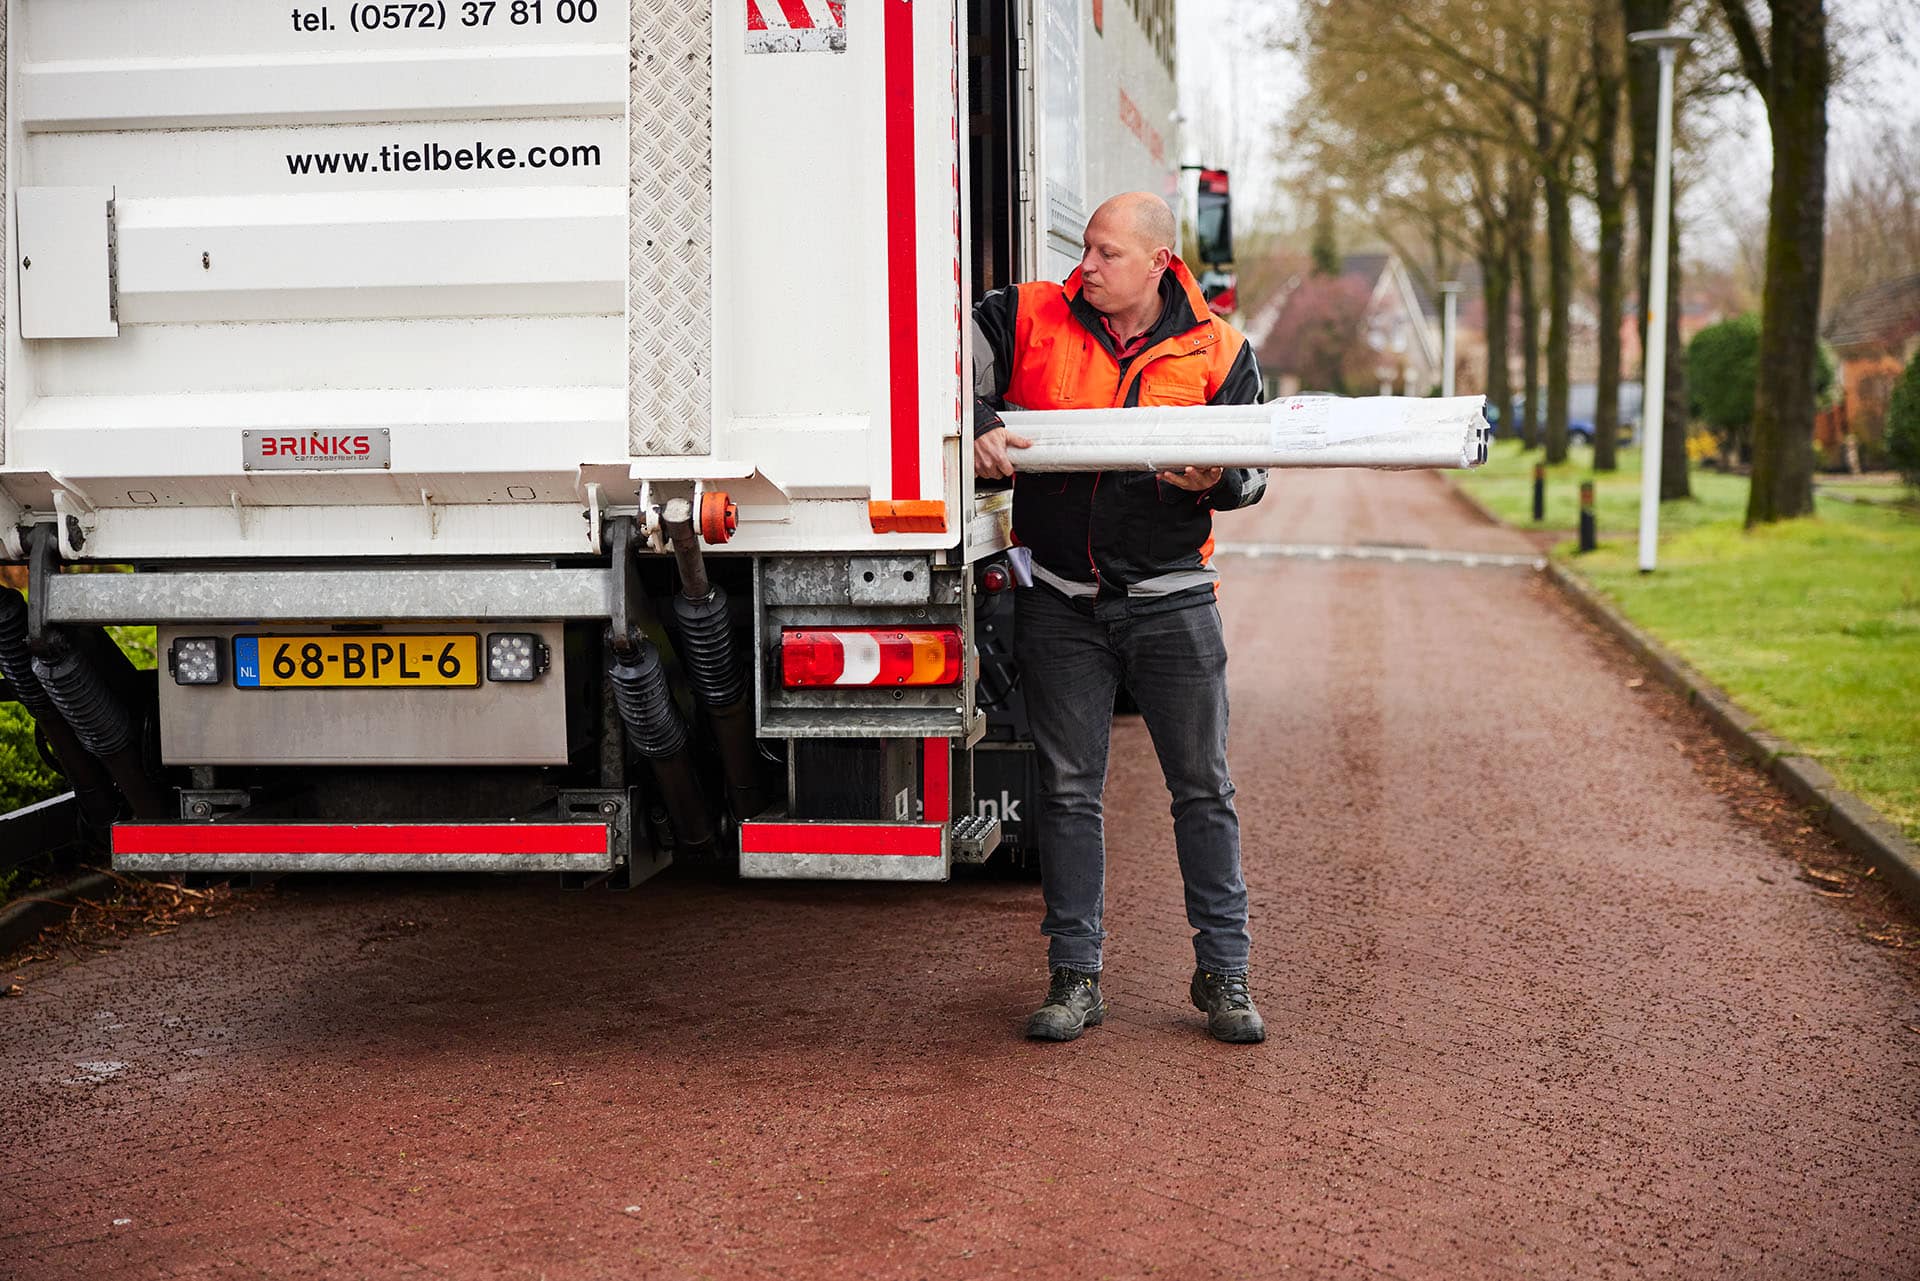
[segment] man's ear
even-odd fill
[[[1170,265],[1173,256],[1170,248],[1163,246],[1155,249],[1153,256],[1153,270],[1166,270]]]

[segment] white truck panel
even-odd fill
[[[1177,92],[1170,66],[1163,62],[1148,33],[1127,14],[1125,5],[1110,4],[1103,35],[1089,35],[1085,47],[1086,149],[1090,197],[1095,201],[1124,190],[1151,190],[1176,203],[1179,154],[1176,122]]]
[[[333,56],[346,63],[364,60],[371,51],[391,59],[422,49],[458,48],[481,50],[530,46],[595,44],[618,43],[624,38],[625,11],[619,4],[601,0],[596,22],[558,22],[553,0],[546,2],[542,22],[512,23],[509,0],[494,5],[490,22],[469,27],[462,24],[464,4],[446,5],[450,30],[361,32],[345,0],[310,3],[251,0],[13,0],[31,30],[34,60],[48,62],[229,57],[244,59]],[[326,16],[325,29],[309,29],[290,20],[290,11]]]
[[[541,318],[502,317],[295,323],[286,325],[132,325],[113,343],[46,344],[34,369],[46,397],[172,395],[273,391],[290,386],[317,390],[463,386],[472,390],[507,387],[618,388],[622,370],[619,355],[623,325],[619,316],[558,316]],[[205,359],[209,349],[217,349],[220,359]]]
[[[39,187],[19,190],[14,205],[20,268],[21,332],[28,338],[77,338],[112,337],[119,333],[111,287],[112,189],[101,187]]]
[[[103,286],[118,336],[38,339],[20,326],[19,262],[9,264],[2,498],[35,513],[78,512],[88,559],[587,552],[599,517],[637,503],[639,485],[725,488],[742,506],[741,551],[945,547],[958,538],[963,417],[956,5],[950,0],[850,6],[843,39],[818,32],[780,53],[750,53],[745,0],[689,7],[610,4],[289,5],[268,0],[11,0],[6,191],[15,213],[49,187],[111,190],[112,257],[83,266],[93,334]],[[242,460],[241,431],[371,428],[391,435],[391,466],[373,471],[252,472]],[[941,532],[878,532],[875,503],[944,503]],[[648,243],[681,204],[700,209],[710,185],[713,221],[679,244]],[[709,430],[636,421],[633,406],[710,403]],[[628,340],[674,353],[636,396]],[[712,103],[672,105],[670,89],[704,83],[709,60]],[[691,79],[651,62],[681,48]],[[632,157],[669,157],[678,168],[631,171]],[[631,291],[659,285],[658,306],[634,307]],[[358,25],[398,8],[402,30]],[[698,453],[663,447],[674,432],[699,440]],[[696,388],[697,396],[648,400],[662,387]]]
[[[124,201],[118,207],[120,317],[127,323],[325,320],[494,315],[605,314],[619,310],[625,295],[620,259],[626,233],[622,194],[612,190],[534,191],[455,191],[425,196],[399,192],[309,197],[272,196]]]
[[[1038,204],[1039,277],[1062,279],[1079,263],[1085,221],[1102,200],[1125,191],[1146,190],[1176,201],[1178,175],[1173,117],[1177,99],[1171,71],[1125,4],[1108,5],[1098,26],[1086,0],[1028,0],[1032,44],[1035,50],[1033,109],[1038,124],[1029,126]]]
[[[250,127],[366,121],[473,119],[477,110],[513,116],[578,116],[618,110],[626,90],[624,59],[620,50],[585,47],[561,49],[470,50],[425,57],[360,58],[345,66],[342,56],[131,58],[33,66],[18,77],[20,117],[28,131]]]

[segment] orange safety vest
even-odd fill
[[[1144,350],[1132,359],[1123,377],[1119,363],[1071,311],[1071,300],[1081,292],[1081,273],[1077,268],[1063,285],[1037,281],[1018,286],[1015,357],[1004,399],[1025,409],[1079,409],[1146,405],[1175,406],[1207,403],[1225,379],[1247,339],[1210,311],[1198,286],[1183,262],[1176,257],[1169,266],[1200,322]]]
[[[1153,473],[1017,474],[1014,501],[1014,536],[1032,552],[1035,577],[1072,598],[1121,593],[1145,609],[1211,599],[1217,578],[1212,563],[1211,499],[1163,484]],[[1181,290],[1167,290],[1167,307],[1189,309],[1170,323],[1164,314],[1154,330],[1167,334],[1126,361],[1126,369],[1092,328],[1099,319],[1083,302],[1075,313],[1082,277],[1077,269],[1064,284],[1041,282],[1018,285],[1006,404],[1032,410],[1195,405],[1212,402],[1247,347],[1247,339],[1211,312],[1186,266],[1176,258],[1168,268]]]

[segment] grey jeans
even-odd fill
[[[1102,966],[1105,853],[1103,799],[1116,688],[1124,677],[1151,735],[1172,800],[1175,842],[1198,965],[1217,972],[1245,972],[1249,964],[1248,897],[1242,873],[1239,829],[1227,759],[1228,713],[1225,648],[1218,608],[1212,603],[1141,615],[1130,601],[1073,602],[1040,585],[1017,592],[1016,653],[1039,762],[1040,792],[1036,813],[1050,966],[1097,972]]]

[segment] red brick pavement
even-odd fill
[[[984,878],[933,888],[668,882],[627,896],[559,894],[543,881],[290,881],[246,911],[95,957],[26,971],[27,996],[0,1004],[0,1077],[11,1083],[1,1177],[0,1276],[30,1281],[128,1277],[1578,1277],[1920,1277],[1920,997],[1913,956],[1863,942],[1856,910],[1801,883],[1776,829],[1740,816],[1698,764],[1711,741],[1573,619],[1527,571],[1264,560],[1231,563],[1225,600],[1233,658],[1235,754],[1255,911],[1256,981],[1273,1036],[1255,1049],[1213,1044],[1183,996],[1190,959],[1163,795],[1142,727],[1120,723],[1112,777],[1108,1025],[1070,1046],[1027,1045],[1017,1030],[1045,981],[1035,887]],[[1222,524],[1237,541],[1393,541],[1503,551],[1516,536],[1479,526],[1426,476],[1284,476],[1262,509]]]

